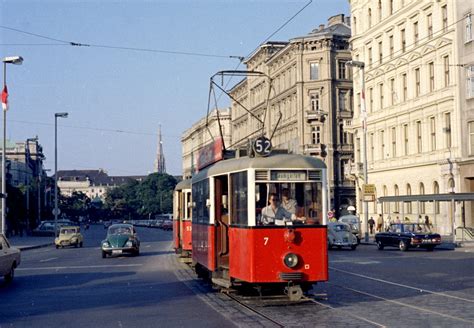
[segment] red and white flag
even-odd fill
[[[4,111],[7,111],[8,109],[8,92],[6,84],[3,89],[1,97],[2,101],[2,107]]]

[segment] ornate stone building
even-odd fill
[[[206,119],[206,117],[201,119],[183,133],[181,138],[183,163],[183,179],[190,178],[195,170],[199,151],[205,146],[213,142],[213,138],[219,137],[219,122],[220,120],[224,144],[228,148],[231,144],[231,133],[230,118],[231,118],[229,109],[222,109],[220,110],[213,110]]]
[[[272,141],[274,148],[288,149],[290,152],[322,157],[328,166],[328,174],[331,193],[331,206],[337,209],[346,207],[355,201],[355,193],[354,182],[345,178],[343,172],[353,155],[353,143],[350,135],[344,129],[344,121],[352,118],[352,83],[351,76],[345,64],[351,57],[349,46],[350,27],[343,14],[329,18],[327,26],[323,24],[307,35],[292,39],[288,42],[269,42],[261,46],[244,61],[247,70],[263,72],[261,76],[250,74],[231,89],[230,93],[234,99],[231,106],[232,123],[232,141],[236,147],[245,147],[249,141],[263,131],[267,137],[273,136]]]
[[[470,192],[474,192],[474,97],[472,17],[473,1],[423,0],[350,0],[352,21],[352,35],[351,42],[353,60],[365,62],[365,95],[367,115],[367,139],[368,183],[376,185],[378,197],[387,196]],[[391,213],[392,219],[402,213],[411,220],[417,220],[419,215],[428,215],[438,231],[446,234],[451,232],[449,203],[407,203],[385,204],[383,209],[375,203],[369,204],[369,216],[382,212]],[[346,127],[354,134],[355,146],[355,162],[351,167],[350,174],[360,181],[364,153],[361,117],[361,96],[360,69],[354,68],[355,111],[352,125]],[[473,207],[467,202],[465,219],[467,225],[473,226]],[[461,225],[462,218],[461,203],[456,204],[456,226]],[[362,204],[358,202],[358,212],[362,212]]]

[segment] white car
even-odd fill
[[[7,283],[12,281],[14,277],[14,270],[17,268],[21,261],[21,255],[20,250],[14,247],[11,247],[8,241],[4,235],[0,233],[0,276],[3,276]]]
[[[340,217],[338,221],[341,222],[347,223],[351,226],[351,230],[352,232],[356,237],[358,241],[359,244],[360,242],[361,237],[360,226],[361,226],[359,217],[355,215],[349,214],[350,215],[345,215]]]
[[[342,222],[329,222],[328,225],[327,235],[328,237],[328,250],[335,246],[339,249],[343,247],[349,247],[353,250],[355,250],[358,244],[357,239],[351,231],[351,227],[349,224]]]

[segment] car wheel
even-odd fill
[[[106,258],[107,257],[107,253],[104,251],[102,251],[102,258]]]
[[[408,249],[408,245],[406,241],[401,240],[399,243],[399,249],[402,251],[407,251]]]
[[[79,243],[76,243],[75,246],[75,248],[78,248],[79,247]]]
[[[135,256],[139,256],[140,255],[140,251],[141,250],[137,249],[134,254]]]
[[[378,250],[383,250],[384,249],[384,245],[380,240],[379,242],[378,240],[377,245]]]
[[[9,272],[10,273],[7,273],[4,277],[6,283],[10,283],[13,280],[14,276],[15,264],[13,263]]]
[[[341,250],[339,249],[342,249],[342,246],[338,245],[337,248],[337,249]]]
[[[360,243],[360,238],[357,236],[356,235],[357,241],[357,245],[361,244]]]
[[[60,248],[58,247],[60,246],[56,245],[56,249]]]
[[[351,248],[351,250],[356,250],[357,246],[358,245],[352,245]]]
[[[83,245],[83,242],[80,242],[80,246],[82,249]]]

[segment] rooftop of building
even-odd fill
[[[144,180],[147,176],[109,176],[106,171],[102,169],[96,170],[62,170],[58,171],[58,181],[73,181],[78,182],[89,181],[93,185],[119,185],[124,184],[131,181],[140,181]]]

